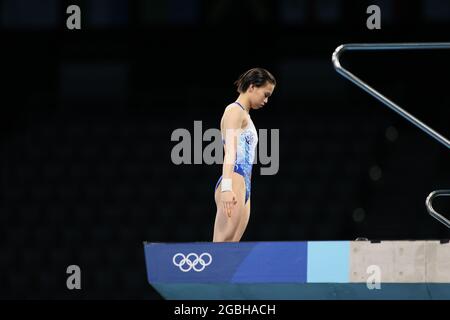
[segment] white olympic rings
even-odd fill
[[[204,271],[205,267],[211,264],[212,260],[212,256],[208,253],[202,253],[200,256],[195,253],[189,253],[186,257],[183,253],[178,253],[174,255],[172,260],[174,265],[178,267],[183,272],[187,272],[193,269],[194,271],[199,272]],[[205,261],[204,257],[207,257],[207,261]],[[180,257],[182,259],[177,259]],[[200,267],[196,266],[200,265]]]

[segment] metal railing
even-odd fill
[[[433,206],[432,205],[433,200],[437,197],[444,196],[450,196],[450,190],[438,190],[430,193],[426,200],[426,207],[430,215],[432,216],[449,228],[450,228],[450,220],[446,218],[434,210]]]
[[[446,43],[390,43],[368,44],[343,44],[336,48],[332,56],[332,60],[335,70],[341,75],[371,95],[406,119],[445,146],[450,149],[450,141],[430,127],[404,110],[399,106],[363,81],[341,66],[340,60],[342,53],[346,51],[375,51],[398,50],[413,50],[436,49],[450,49],[450,42]],[[450,195],[449,190],[439,190],[431,193],[426,200],[426,206],[428,211],[432,216],[445,225],[450,229],[450,221],[435,211],[432,206],[432,200],[438,196],[446,196]]]

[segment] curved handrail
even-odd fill
[[[343,44],[336,48],[332,56],[332,60],[335,70],[344,77],[368,93],[418,127],[426,133],[448,148],[450,149],[450,141],[446,138],[413,116],[389,99],[347,70],[348,69],[343,68],[340,62],[341,55],[346,51],[368,51],[391,50],[412,50],[435,49],[450,49],[450,43],[440,42],[442,43],[390,43],[368,44]],[[431,193],[426,200],[426,207],[429,213],[440,222],[449,228],[450,228],[450,221],[435,211],[432,206],[432,201],[435,197],[442,196],[450,196],[450,190],[438,190]]]
[[[435,218],[449,228],[450,228],[450,220],[446,218],[434,210],[434,209],[432,205],[433,200],[437,197],[444,196],[450,196],[450,190],[438,190],[430,193],[425,202],[427,210],[428,210],[429,214]]]
[[[413,116],[379,92],[374,89],[346,69],[341,66],[340,58],[344,51],[369,51],[392,50],[412,50],[435,49],[450,49],[450,43],[380,43],[378,44],[344,44],[337,47],[332,56],[332,60],[334,67],[338,73],[355,84],[405,118],[434,138],[445,146],[450,149],[450,141],[446,138]]]

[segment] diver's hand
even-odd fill
[[[231,218],[231,213],[237,203],[236,197],[234,192],[232,191],[223,191],[225,192],[221,192],[221,200],[224,212],[228,215],[229,218]]]

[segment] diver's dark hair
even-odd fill
[[[276,81],[274,76],[270,72],[265,69],[261,68],[254,68],[247,71],[240,76],[234,83],[237,87],[237,91],[240,93],[244,93],[252,84],[257,87],[263,86],[268,82],[276,86]]]

